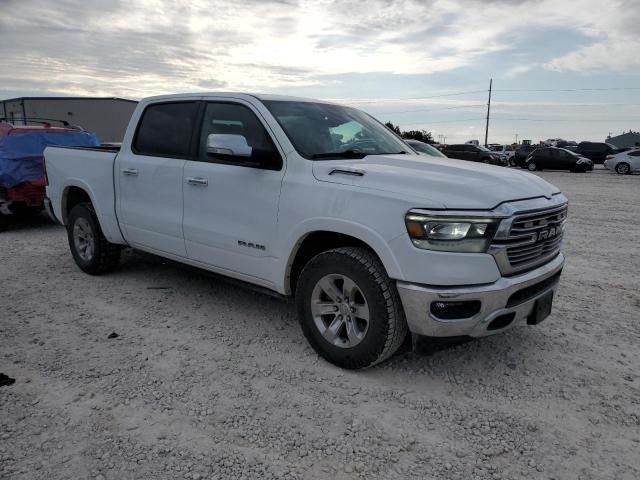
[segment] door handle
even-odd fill
[[[208,185],[208,181],[206,178],[198,177],[187,177],[187,180],[188,184],[196,186],[206,186]]]
[[[137,169],[129,168],[127,168],[122,170],[122,173],[127,176],[137,176],[138,174],[138,173]]]

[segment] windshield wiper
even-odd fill
[[[381,152],[371,153],[368,155],[391,155],[404,154],[408,154],[408,152],[404,151],[394,152]]]
[[[357,150],[350,150],[352,149],[340,152],[329,152],[325,153],[315,154],[310,157],[313,159],[329,159],[333,158],[340,159],[360,159],[370,154]]]

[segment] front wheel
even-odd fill
[[[620,162],[615,168],[615,170],[618,174],[625,175],[630,173],[630,165],[624,162]]]
[[[532,172],[538,170],[538,167],[536,163],[534,162],[529,162],[527,165],[527,169]]]
[[[114,270],[118,264],[122,247],[107,241],[102,232],[93,206],[87,202],[74,206],[69,215],[67,229],[69,245],[73,258],[80,269],[89,274],[98,275]]]
[[[378,258],[367,249],[355,247],[344,247],[321,253],[308,262],[301,274],[297,284],[296,301],[300,323],[306,338],[319,355],[339,367],[350,369],[366,368],[383,361],[397,351],[407,335],[407,326],[400,300],[394,283],[390,280]]]

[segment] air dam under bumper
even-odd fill
[[[481,337],[501,332],[512,326],[526,324],[533,313],[536,301],[549,292],[557,289],[561,271],[564,265],[564,255],[560,253],[553,260],[542,266],[520,275],[500,278],[497,282],[488,285],[464,287],[429,287],[397,281],[397,287],[402,301],[410,332],[420,335],[438,337],[461,336]],[[434,302],[472,302],[481,301],[480,310],[469,318],[444,319],[438,318],[431,313],[431,307]]]

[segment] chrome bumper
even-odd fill
[[[526,324],[533,313],[536,301],[549,292],[557,289],[560,273],[564,265],[564,257],[561,253],[547,264],[520,275],[500,278],[497,282],[488,285],[464,287],[430,287],[397,281],[397,286],[402,302],[410,331],[416,334],[435,337],[466,336],[479,337],[498,333],[516,325]],[[446,320],[435,317],[431,312],[431,303],[437,302],[475,301],[481,301],[480,311],[472,317],[452,320]],[[502,316],[512,319],[507,325],[497,328],[490,327],[492,322]],[[511,297],[517,292],[521,298]]]

